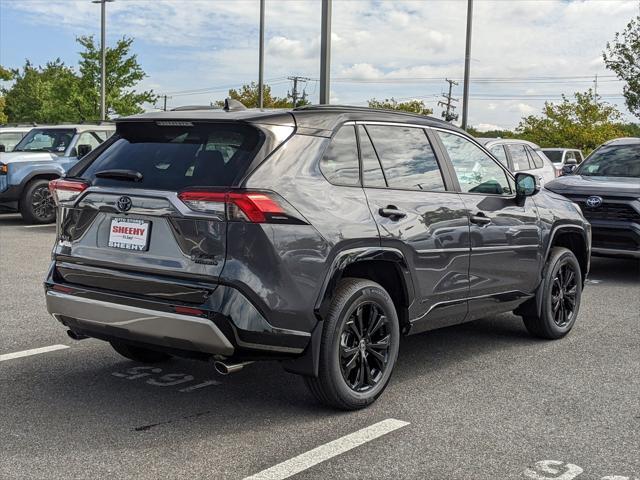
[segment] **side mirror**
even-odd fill
[[[535,176],[524,172],[520,172],[515,174],[516,192],[516,198],[522,198],[534,195],[539,192],[541,187],[539,179]]]
[[[81,144],[77,146],[77,157],[80,158],[84,157],[85,155],[89,153],[92,149],[91,145],[85,144]]]
[[[0,152],[6,152],[6,146],[4,144],[0,144]]]
[[[571,164],[567,164],[563,165],[561,173],[562,176],[567,175],[571,175],[576,168],[577,166],[574,159],[570,159],[575,163]]]

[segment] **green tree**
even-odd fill
[[[399,102],[393,98],[382,100],[378,100],[374,98],[368,101],[368,106],[371,108],[403,111],[423,115],[430,115],[434,112],[432,109],[427,107],[422,100],[416,100],[416,99],[404,102]]]
[[[603,57],[606,67],[616,73],[617,77],[626,82],[623,91],[627,107],[633,114],[640,118],[640,15],[630,21],[623,32],[616,33],[613,42],[607,42]]]
[[[83,48],[80,54],[79,72],[66,65],[60,59],[47,63],[44,67],[32,65],[27,59],[23,68],[10,71],[11,87],[0,89],[6,101],[5,111],[9,122],[31,122],[45,123],[74,122],[99,119],[100,73],[100,52],[95,46],[92,37],[81,37],[76,40]],[[142,105],[147,102],[152,104],[157,98],[152,91],[137,92],[133,89],[145,75],[135,56],[130,54],[132,39],[123,38],[119,40],[114,48],[108,48],[106,52],[107,79],[106,84],[106,104],[108,114],[127,115],[143,112]]]
[[[255,81],[249,84],[245,84],[239,89],[230,89],[228,92],[228,97],[233,99],[239,101],[248,108],[258,108],[258,85]],[[263,88],[263,104],[264,108],[293,108],[292,101],[284,97],[273,96],[271,92],[271,87],[265,84]],[[298,99],[297,106],[308,105],[310,101]],[[216,105],[221,107],[224,105],[224,101],[216,101]]]
[[[468,127],[466,132],[475,137],[496,138],[515,138],[515,132],[508,130],[496,130],[480,131],[473,127]]]
[[[79,80],[72,68],[65,65],[61,60],[57,60],[47,63],[44,67],[32,65],[28,60],[21,71],[16,69],[12,71],[13,85],[8,89],[3,89],[6,103],[6,114],[10,122],[24,122],[53,123],[65,121],[73,121],[77,119],[78,103]]]
[[[563,95],[560,103],[546,102],[541,116],[531,115],[523,118],[516,130],[517,137],[526,139],[545,147],[565,147],[582,149],[586,154],[603,142],[617,137],[624,136],[624,131],[620,128],[619,123],[622,116],[615,106],[603,102],[589,89],[586,93],[576,92],[572,101]]]
[[[8,118],[5,112],[6,101],[4,95],[0,95],[0,124],[4,124],[8,122]],[[13,72],[10,70],[5,68],[0,65],[0,81],[10,81],[13,77]],[[2,93],[0,90],[0,94]]]
[[[146,75],[137,59],[137,55],[130,53],[133,39],[124,37],[118,40],[114,48],[106,47],[106,110],[108,114],[114,114],[124,116],[143,112],[143,103],[154,103],[158,97],[151,90],[138,92],[134,88]],[[79,65],[80,77],[82,118],[93,119],[99,118],[100,100],[100,62],[101,56],[100,49],[96,47],[93,36],[83,36],[76,39],[83,49],[79,54],[81,58]]]

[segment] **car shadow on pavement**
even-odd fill
[[[598,257],[592,257],[590,271],[588,277],[589,280],[595,282],[603,282],[612,281],[630,284],[633,283],[640,283],[640,259],[625,259]]]
[[[22,218],[19,214],[7,213],[0,213],[0,227],[5,226],[17,226],[26,224]]]

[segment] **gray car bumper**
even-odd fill
[[[180,348],[208,354],[218,354],[228,356],[234,353],[234,347],[216,325],[207,319],[113,303],[104,301],[84,298],[49,290],[46,294],[47,309],[52,316],[63,323],[68,319],[73,319],[74,324],[84,330],[102,331],[106,337],[113,335],[136,340],[142,342],[172,348]]]

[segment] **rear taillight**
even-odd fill
[[[301,215],[276,194],[271,192],[236,192],[185,191],[178,194],[179,199],[192,210],[205,213],[220,215],[230,221],[242,221],[256,223],[295,223],[299,224],[306,223],[301,219]]]
[[[55,201],[56,205],[71,202],[77,198],[83,191],[87,189],[89,185],[85,182],[61,179],[54,179],[49,182],[49,189]]]

